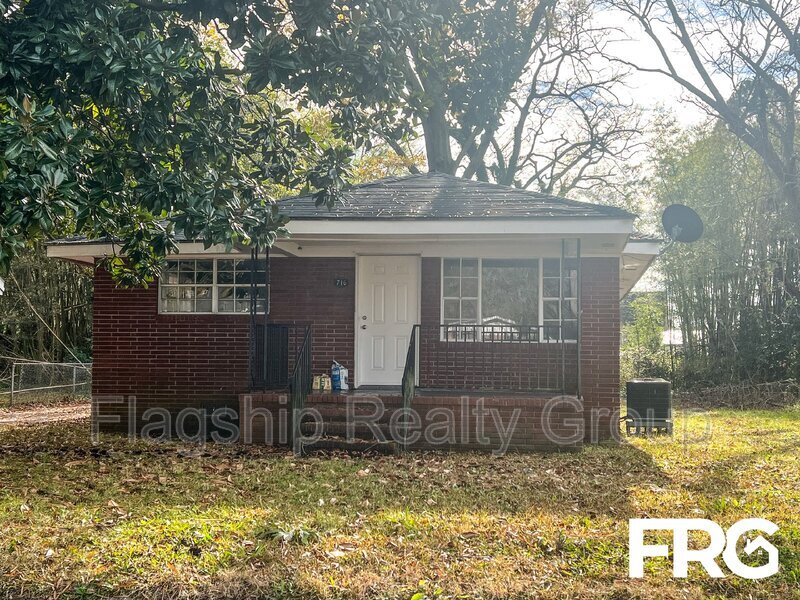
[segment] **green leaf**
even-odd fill
[[[58,157],[54,150],[47,145],[44,141],[37,139],[37,145],[44,154],[49,158],[56,160]]]
[[[5,158],[9,160],[13,160],[19,156],[23,150],[25,146],[25,141],[21,139],[15,141],[10,145],[6,149],[4,154]]]

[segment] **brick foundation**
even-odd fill
[[[565,397],[554,401],[547,395],[429,395],[417,393],[412,407],[419,416],[418,425],[413,429],[420,434],[419,439],[410,445],[410,449],[498,451],[503,445],[501,430],[511,432],[510,440],[506,445],[507,451],[576,450],[583,444],[583,412],[579,402],[573,397]],[[246,443],[277,445],[285,445],[288,437],[289,419],[289,405],[285,395],[276,393],[243,394],[240,398],[240,422],[243,439]],[[351,415],[359,415],[355,422],[361,424],[366,420],[376,424],[388,424],[394,412],[403,407],[400,395],[374,395],[360,394],[311,394],[306,403],[306,409],[318,411],[323,424],[346,422],[349,402]]]

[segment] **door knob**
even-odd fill
[[[362,324],[361,327],[362,331],[363,330],[367,329],[367,325],[366,324]]]

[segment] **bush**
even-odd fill
[[[646,377],[673,379],[673,361],[679,358],[677,351],[670,354],[670,347],[663,344],[663,333],[665,328],[666,314],[663,295],[659,293],[645,293],[639,295],[630,302],[628,307],[630,316],[629,322],[622,327],[621,366],[620,373],[622,384],[630,379]]]

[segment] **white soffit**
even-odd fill
[[[660,252],[661,246],[660,242],[641,240],[629,240],[625,247],[620,263],[620,299],[624,298],[641,278]]]
[[[87,264],[94,264],[95,259],[114,255],[115,251],[119,251],[119,246],[115,246],[109,243],[70,242],[51,244],[46,247],[47,256],[53,258],[59,258]],[[225,248],[221,245],[215,245],[206,250],[202,243],[193,243],[180,242],[179,246],[182,254],[186,255],[217,254],[225,254]]]

